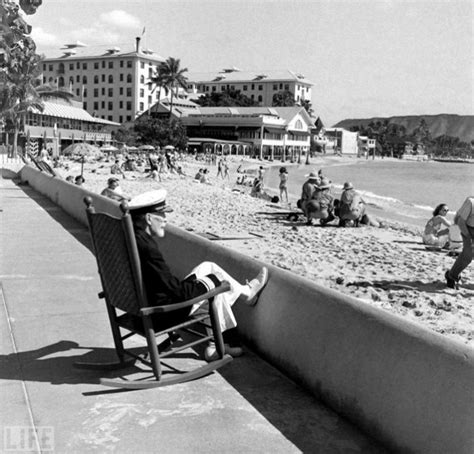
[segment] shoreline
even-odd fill
[[[228,159],[231,174],[227,180],[216,179],[216,166],[206,166],[202,161],[188,160],[180,162],[187,177],[170,175],[160,183],[137,172],[126,172],[127,178],[119,180],[123,191],[131,196],[160,187],[167,189],[169,202],[175,210],[169,217],[169,222],[188,231],[203,235],[210,234],[221,238],[218,242],[222,245],[309,279],[318,284],[355,297],[363,304],[368,304],[401,316],[441,334],[474,347],[474,283],[469,282],[469,268],[459,291],[446,288],[443,274],[452,264],[454,259],[443,252],[428,251],[422,244],[419,227],[387,219],[384,228],[365,227],[353,228],[306,226],[304,220],[291,221],[274,213],[288,210],[286,206],[250,197],[250,188],[236,185],[237,167],[242,164],[247,167],[292,165],[279,162],[270,163],[233,157]],[[100,193],[110,175],[111,161],[84,164],[85,188]],[[194,182],[194,175],[201,166],[210,168],[210,185]],[[318,162],[313,159],[310,167],[329,167],[334,159],[325,159]],[[68,174],[80,174],[80,163],[72,163]],[[66,176],[64,169],[60,169],[60,175]],[[297,201],[291,198],[293,208]]]

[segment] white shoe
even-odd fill
[[[259,293],[263,290],[268,280],[268,269],[264,266],[260,271],[256,278],[252,279],[247,285],[249,286],[250,290],[249,294],[245,301],[249,305],[255,305],[257,302]]]
[[[210,342],[206,348],[204,354],[205,360],[209,362],[219,359],[219,356],[214,342]],[[225,344],[225,353],[233,357],[240,357],[243,353],[243,348],[236,346],[232,348],[229,344]]]

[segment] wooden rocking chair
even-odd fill
[[[126,203],[121,204],[122,216],[118,218],[104,213],[95,213],[90,196],[83,199],[87,207],[87,218],[103,290],[99,294],[99,298],[104,298],[112,331],[118,362],[110,363],[75,363],[76,367],[94,369],[115,369],[128,367],[138,361],[152,368],[154,379],[149,380],[101,379],[102,385],[132,389],[143,389],[164,386],[196,379],[208,374],[232,360],[231,356],[225,354],[224,344],[214,301],[215,296],[230,289],[229,282],[224,282],[218,287],[196,298],[175,304],[163,306],[150,306],[145,293],[142,278],[140,263],[131,217]],[[168,376],[162,376],[163,365],[161,359],[209,341],[214,341],[219,358],[187,372],[179,371]],[[167,313],[191,306],[208,299],[209,310],[203,314],[190,316],[179,324],[172,326],[164,326],[159,321],[159,314]],[[138,334],[146,339],[148,354],[144,356],[135,354],[124,346],[124,340]],[[173,347],[173,343],[178,337],[178,332],[190,335],[191,340]],[[169,337],[157,346],[157,338],[164,335]]]

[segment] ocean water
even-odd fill
[[[391,159],[380,159],[372,160],[358,159],[349,164],[336,164],[322,169],[324,175],[332,181],[334,195],[339,198],[344,182],[350,180],[369,205],[369,211],[378,217],[405,222],[417,226],[424,226],[438,203],[448,203],[451,218],[467,196],[474,195],[474,164],[427,161],[406,161]],[[296,166],[283,164],[287,167],[289,174],[289,192],[293,201],[299,197],[306,176],[311,170],[319,170],[318,165],[300,165]],[[279,182],[278,173],[280,166],[269,168],[265,176],[265,186],[277,190]]]

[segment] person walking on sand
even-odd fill
[[[218,160],[217,167],[217,173],[216,177],[217,179],[220,175],[223,179],[224,178],[223,173],[223,163],[222,158]]]
[[[463,248],[450,270],[446,271],[445,275],[446,283],[449,288],[457,289],[461,272],[472,262],[474,241],[474,196],[468,196],[461,207],[457,212],[454,219],[455,224],[460,228],[463,244]]]
[[[279,175],[280,181],[279,185],[280,195],[280,199],[283,203],[283,195],[285,195],[286,203],[288,203],[288,191],[287,187],[288,181],[288,172],[286,168],[287,167],[281,167],[279,171]]]

